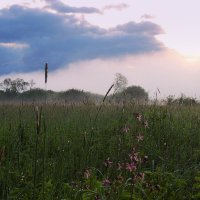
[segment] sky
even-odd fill
[[[38,87],[44,88],[44,75],[43,71],[45,62],[49,63],[48,89],[59,91],[71,88],[81,89],[97,93],[104,94],[113,82],[116,73],[120,73],[128,79],[129,85],[141,85],[153,99],[159,88],[160,93],[160,97],[165,98],[170,95],[180,96],[182,94],[200,99],[200,91],[198,87],[200,74],[200,42],[199,38],[200,32],[199,24],[200,16],[199,8],[200,4],[199,0],[172,1],[144,0],[64,0],[0,0],[0,82],[8,77],[15,78],[22,78],[27,81],[33,79]]]

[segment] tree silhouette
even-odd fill
[[[8,78],[4,79],[4,81],[0,83],[0,88],[7,93],[20,93],[27,90],[30,84],[22,79],[18,78],[14,80],[11,79],[11,78]]]
[[[120,73],[118,73],[115,75],[114,86],[115,92],[122,92],[126,87],[128,83],[128,81],[126,77]]]

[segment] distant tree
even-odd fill
[[[197,105],[198,103],[198,101],[194,98],[190,97],[186,97],[183,93],[179,98],[174,98],[174,96],[168,96],[166,101],[167,103],[167,105]]]
[[[64,92],[60,92],[59,95],[60,98],[64,99],[69,102],[83,102],[87,95],[84,91],[75,89],[70,89]]]
[[[123,91],[126,87],[128,83],[128,81],[126,77],[119,73],[118,72],[115,76],[114,85],[115,92],[117,92],[118,93]]]
[[[10,92],[12,88],[12,80],[10,78],[6,78],[5,80],[4,78],[4,81],[0,83],[0,86],[2,90],[6,92]]]
[[[12,91],[17,92],[15,93],[20,93],[27,90],[29,86],[29,83],[24,81],[23,79],[18,78],[12,81]]]
[[[120,102],[126,100],[131,101],[135,101],[148,100],[148,94],[142,87],[138,86],[128,86],[130,87],[126,87],[122,92],[118,93],[115,96],[114,94],[114,99],[116,102]]]
[[[124,91],[124,92],[128,98],[128,99],[143,100],[148,100],[148,93],[144,90],[146,89],[144,89],[140,86],[131,86],[127,87]]]
[[[24,91],[26,91],[29,86],[29,83],[25,81],[22,79],[18,78],[14,80],[10,79],[11,78],[7,78],[5,79],[4,80],[4,81],[0,83],[0,85],[1,89],[2,89],[7,93],[20,93]]]

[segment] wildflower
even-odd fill
[[[113,162],[111,161],[109,157],[105,160],[104,165],[107,167],[111,167]]]
[[[135,171],[137,167],[136,166],[134,162],[130,162],[132,163],[126,163],[126,169],[130,172]]]
[[[129,157],[131,161],[139,162],[137,161],[139,161],[138,154],[137,152],[131,152],[133,153],[129,154]]]
[[[145,128],[149,128],[149,126],[148,121],[144,121],[144,126]]]
[[[137,121],[140,122],[142,121],[142,115],[139,113],[134,113],[134,115]]]
[[[91,175],[91,174],[90,170],[87,169],[86,171],[85,169],[84,176],[87,180]]]
[[[109,180],[110,179],[104,179],[102,182],[104,187],[109,187],[111,183]]]
[[[143,141],[144,137],[144,136],[139,133],[138,137],[137,135],[137,140],[138,142]]]
[[[135,162],[139,162],[138,153],[133,153],[135,154],[129,154],[129,156],[130,160]]]
[[[126,125],[125,126],[123,129],[123,133],[125,133],[125,134],[129,132],[130,128]]]

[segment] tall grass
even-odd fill
[[[76,197],[70,188],[76,188],[76,185],[83,184],[83,175],[86,170],[92,169],[96,171],[96,180],[103,181],[107,175],[111,179],[120,173],[114,168],[107,169],[104,164],[105,160],[110,158],[114,164],[120,162],[128,156],[130,149],[134,147],[138,150],[141,157],[148,156],[147,162],[140,167],[140,171],[148,171],[147,176],[164,176],[165,173],[170,173],[179,180],[184,180],[185,184],[181,197],[176,199],[191,199],[194,192],[192,185],[195,183],[195,177],[200,169],[200,128],[199,124],[200,120],[200,106],[156,106],[128,104],[123,106],[115,105],[104,105],[96,118],[99,107],[92,105],[75,105],[68,106],[56,104],[54,105],[46,105],[45,114],[42,109],[35,110],[35,105],[14,105],[10,106],[2,105],[0,107],[0,199],[82,199],[83,197]],[[142,141],[138,142],[138,137],[139,133],[143,137]],[[134,191],[132,190],[132,199],[134,199]],[[156,173],[153,175],[148,175],[149,172]],[[128,178],[128,173],[123,174]],[[141,114],[141,118],[137,117]]]

